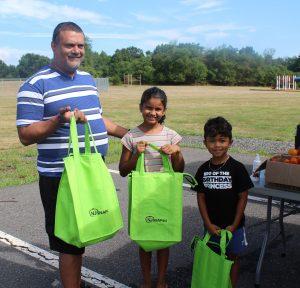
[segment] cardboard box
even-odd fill
[[[300,192],[300,165],[281,162],[273,161],[268,160],[267,162],[265,176],[265,180],[266,184],[274,184],[279,185],[283,189],[287,188],[289,190],[294,190],[298,192]]]

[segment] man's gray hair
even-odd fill
[[[59,33],[62,31],[72,31],[84,34],[83,30],[77,24],[73,22],[61,22],[63,23],[59,23],[55,28],[53,32],[52,41],[53,42],[57,44],[59,41]]]

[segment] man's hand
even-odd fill
[[[220,234],[220,232],[221,228],[216,225],[212,224],[210,224],[210,225],[206,227],[208,231],[211,235],[215,235],[219,236]]]
[[[147,142],[145,141],[139,141],[137,144],[136,148],[137,150],[137,154],[140,154],[144,152],[146,148],[147,144]]]
[[[61,108],[59,112],[59,119],[60,123],[68,123],[70,122],[70,118],[74,115],[75,118],[77,123],[86,123],[87,121],[87,119],[83,112],[79,110],[76,108],[75,107],[74,112],[71,111],[71,107],[70,106],[66,106],[68,107]]]
[[[162,145],[161,150],[162,152],[168,155],[172,155],[180,152],[180,147],[177,145],[173,145],[167,144],[163,146]]]

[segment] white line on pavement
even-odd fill
[[[6,244],[11,246],[16,249],[41,261],[58,269],[58,256],[52,254],[47,251],[37,247],[15,237],[8,234],[4,232],[0,231],[0,241]],[[82,266],[81,274],[84,281],[94,285],[94,286],[102,288],[129,288],[129,287],[116,281],[109,278],[93,271]]]

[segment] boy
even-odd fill
[[[234,159],[227,153],[232,143],[232,127],[230,123],[222,117],[217,117],[208,120],[204,127],[204,144],[212,156],[210,160],[201,165],[197,172],[195,177],[199,184],[194,189],[198,192],[197,197],[199,209],[204,223],[205,229],[211,234],[215,236],[210,239],[217,238],[221,229],[227,229],[233,233],[233,237],[227,248],[227,255],[234,263],[231,270],[231,278],[232,286],[235,287],[237,280],[239,267],[238,256],[243,252],[247,245],[244,225],[245,221],[244,211],[246,206],[248,194],[248,189],[252,188],[253,184],[243,164]]]

